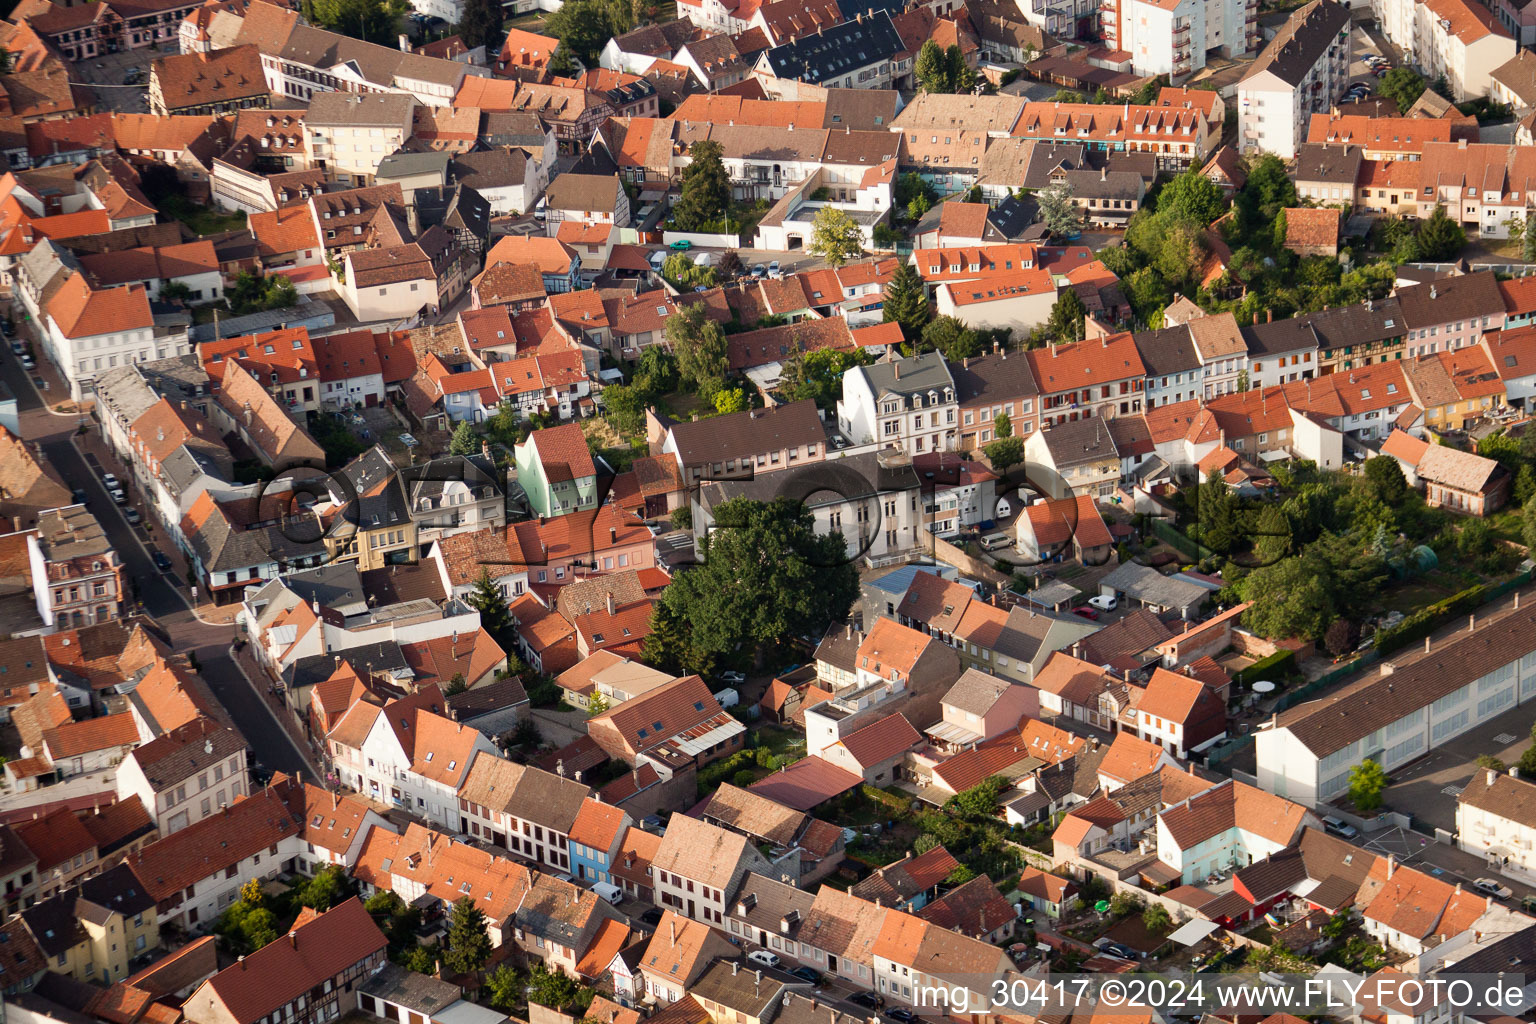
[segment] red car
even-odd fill
[[[1071,609],[1074,614],[1081,616],[1090,620],[1098,620],[1100,616],[1100,611],[1087,605],[1084,605]]]

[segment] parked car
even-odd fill
[[[35,369],[36,363],[33,357],[29,355],[23,354],[20,361],[23,369],[28,370]]]
[[[1334,816],[1329,815],[1322,818],[1324,829],[1327,833],[1346,839],[1354,839],[1358,834],[1358,829],[1354,826],[1348,824],[1341,819]]]
[[[769,277],[776,278],[781,276],[781,265],[779,260],[774,260],[769,263],[767,272]]]
[[[102,479],[103,485],[110,491],[116,489],[120,489],[121,485],[119,480],[114,473],[108,472],[103,474]]]
[[[747,953],[747,960],[751,963],[767,968],[775,969],[780,967],[782,962],[775,953],[768,950],[760,949]]]
[[[1116,596],[1109,596],[1099,595],[1091,598],[1088,603],[1091,606],[1102,611],[1114,611],[1117,607],[1118,601]]]
[[[663,915],[663,911],[658,908],[653,908],[641,915],[639,919],[641,923],[653,926],[658,925]]]
[[[859,991],[850,996],[848,1001],[852,1004],[872,1009],[879,1008],[881,1001],[874,993],[866,991]]]
[[[50,389],[47,381],[40,376],[32,376],[32,382],[37,389],[45,392]],[[32,367],[26,367],[29,369]]]
[[[738,686],[744,683],[746,680],[745,674],[741,672],[732,670],[733,671],[724,671],[719,674],[721,680],[733,686]]]
[[[750,272],[751,276],[755,279],[761,279],[765,277],[767,273],[767,269],[765,265],[761,264],[756,264],[751,267]]]
[[[1484,893],[1502,900],[1508,899],[1513,895],[1513,891],[1509,888],[1492,879],[1486,878],[1479,878],[1473,882],[1475,888]]]
[[[669,244],[672,250],[681,252],[690,250],[692,247],[692,242],[687,239],[679,239]]]
[[[1102,947],[1102,951],[1114,956],[1124,959],[1131,960],[1135,960],[1140,957],[1136,951],[1125,945],[1112,942]]]
[[[19,340],[12,340],[10,344],[11,351],[16,355],[20,356],[25,354],[25,347],[23,342]]]
[[[900,1024],[914,1024],[918,1019],[916,1015],[909,1009],[898,1006],[885,1011],[885,1015],[889,1018],[896,1021]]]
[[[822,973],[808,966],[799,966],[790,970],[788,973],[805,981],[814,985],[819,985],[823,979]]]
[[[1072,609],[1072,612],[1077,615],[1095,621],[1100,618],[1100,614],[1098,610],[1087,605],[1082,605]]]
[[[163,573],[172,571],[173,565],[171,561],[167,555],[157,550],[152,553],[152,560],[157,570]]]
[[[137,525],[142,521],[142,517],[136,508],[129,506],[124,509],[124,518],[131,527]]]
[[[124,506],[128,503],[125,491],[121,488],[109,489],[109,494],[115,504],[119,506]]]

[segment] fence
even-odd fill
[[[1213,746],[1203,753],[1208,767],[1214,768],[1218,765],[1232,759],[1254,743],[1255,737],[1253,733],[1245,735],[1230,737]]]
[[[1157,519],[1151,519],[1151,530],[1157,537],[1176,549],[1192,561],[1198,561],[1214,553],[1164,521]]]

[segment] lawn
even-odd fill
[[[179,220],[197,235],[208,235],[240,229],[246,226],[247,218],[244,212],[229,212],[193,204],[183,196],[173,195],[161,199],[159,203],[161,211]]]

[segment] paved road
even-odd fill
[[[202,676],[250,743],[254,759],[270,769],[312,776],[298,751],[258,691],[233,664],[226,651],[236,632],[231,625],[203,622],[196,617],[173,578],[156,570],[137,530],[129,525],[104,488],[97,455],[83,456],[71,440],[80,422],[78,416],[57,416],[46,407],[30,378],[36,373],[52,380],[48,398],[62,401],[67,395],[57,374],[44,364],[32,372],[25,371],[7,346],[0,347],[0,377],[16,396],[22,437],[39,444],[43,457],[71,486],[85,489],[88,504],[123,562],[126,575],[146,613],[156,618],[169,633],[175,651],[197,654]],[[121,465],[105,467],[126,482],[130,476]],[[130,501],[139,495],[130,489]]]

